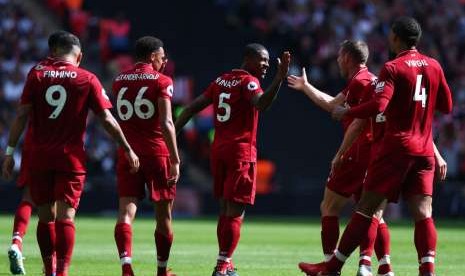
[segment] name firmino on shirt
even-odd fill
[[[44,77],[53,78],[76,78],[77,76],[77,72],[73,71],[62,71],[54,70],[52,71],[44,71]]]

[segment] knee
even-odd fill
[[[324,216],[339,216],[340,210],[340,209],[337,205],[330,201],[324,199],[321,203],[320,206],[321,215]]]
[[[414,220],[417,221],[424,220],[424,219],[432,217],[432,206],[430,205],[421,205],[416,208],[415,208],[412,213]]]

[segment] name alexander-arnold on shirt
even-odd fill
[[[120,81],[125,80],[129,81],[148,80],[155,80],[159,78],[159,74],[140,73],[138,74],[122,74],[118,76],[115,80],[116,81]]]

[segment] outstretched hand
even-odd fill
[[[303,91],[306,85],[308,85],[308,81],[306,72],[305,68],[302,68],[302,76],[299,77],[294,75],[291,75],[287,77],[288,85],[291,88],[301,91]]]
[[[287,76],[289,69],[290,62],[291,56],[289,51],[285,51],[284,53],[283,51],[281,58],[277,58],[278,68],[276,75],[276,79],[277,78],[281,80],[284,80]]]

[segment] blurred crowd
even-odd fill
[[[420,48],[424,52],[437,58],[443,66],[454,94],[454,114],[442,117],[435,122],[435,136],[439,146],[449,165],[449,179],[465,180],[465,65],[465,0],[419,1],[395,0],[376,1],[360,0],[334,1],[314,0],[216,0],[216,4],[224,9],[226,25],[261,41],[269,47],[273,55],[289,47],[295,58],[290,72],[300,75],[300,68],[306,66],[310,79],[319,87],[332,92],[343,84],[338,71],[336,58],[339,45],[344,39],[351,38],[366,40],[370,47],[371,53],[369,64],[372,71],[377,73],[388,58],[387,37],[391,21],[397,16],[407,14],[415,16],[423,26],[424,32]],[[25,2],[17,0],[0,0],[0,151],[6,148],[8,128],[13,118],[16,105],[21,94],[27,72],[39,60],[47,55],[47,33],[42,25],[32,18],[23,6]],[[117,11],[108,18],[93,14],[86,8],[83,0],[42,0],[43,4],[55,15],[63,26],[79,36],[85,49],[85,67],[98,74],[107,88],[116,73],[128,67],[133,61],[130,54],[131,46],[131,24],[122,11]],[[208,169],[208,149],[212,134],[212,109],[207,109],[196,119],[195,124],[188,124],[180,145],[190,154],[185,156],[201,166]],[[114,178],[114,146],[100,127],[95,126],[95,120],[90,119],[87,140],[90,174]],[[188,76],[178,76],[174,78],[176,91],[174,100],[175,113],[179,113],[181,107],[193,99],[193,80]],[[175,65],[171,59],[166,73],[174,77]]]
[[[300,74],[300,67],[308,67],[309,77],[319,88],[333,90],[340,87],[341,82],[336,61],[339,44],[346,39],[358,39],[366,41],[370,48],[369,68],[375,73],[379,73],[380,68],[388,58],[387,36],[393,19],[402,15],[410,15],[415,17],[423,27],[423,35],[419,49],[439,60],[443,67],[454,95],[454,111],[452,115],[438,118],[435,123],[434,135],[441,151],[448,163],[448,174],[450,179],[465,180],[465,65],[465,4],[464,0],[417,0],[413,1],[403,0],[358,0],[336,1],[314,0],[217,0],[216,3],[224,9],[226,24],[262,41],[271,49],[272,54],[290,46],[295,58],[292,73]]]

